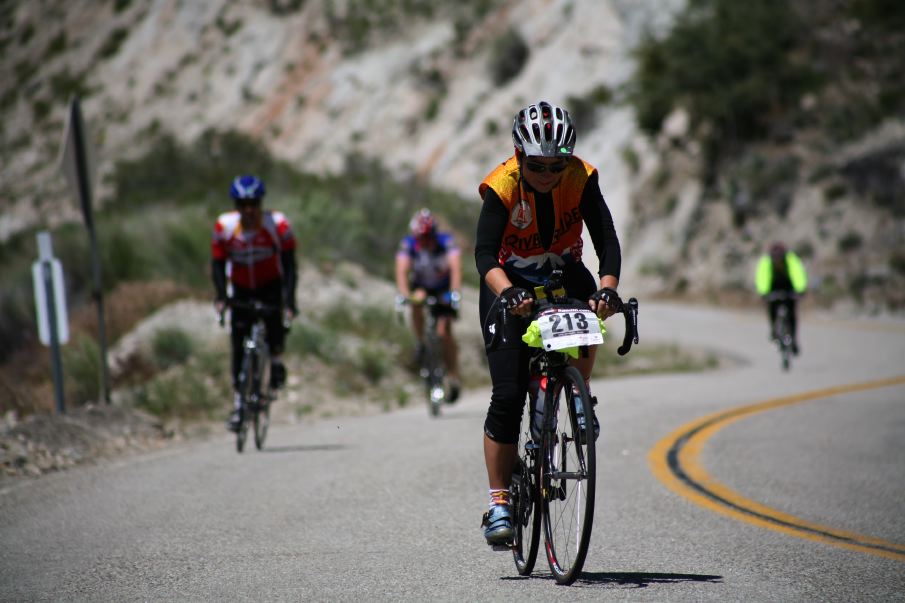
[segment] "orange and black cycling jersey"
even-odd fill
[[[480,190],[484,201],[477,229],[475,252],[477,268],[482,277],[492,268],[500,267],[531,282],[539,283],[544,281],[552,269],[581,261],[581,241],[582,223],[586,224],[599,261],[601,275],[620,276],[621,252],[611,214],[600,192],[596,169],[574,156],[559,185],[548,193],[537,193],[519,176],[517,163],[513,157],[493,171],[483,182]]]

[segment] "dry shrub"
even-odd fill
[[[107,329],[107,338],[109,342],[115,341],[130,330],[144,318],[171,301],[192,296],[193,290],[183,285],[165,280],[143,282],[127,282],[119,285],[105,297],[105,321]],[[71,318],[70,330],[86,332],[92,335],[97,334],[97,310],[94,304],[80,308]]]
[[[0,414],[13,410],[20,416],[51,411],[55,406],[50,353],[44,345],[34,342],[18,350],[0,369]],[[170,302],[192,296],[193,290],[185,286],[170,281],[160,280],[145,282],[127,282],[119,285],[105,296],[105,312],[108,343],[113,343],[151,313]],[[71,314],[69,324],[71,345],[82,337],[97,341],[97,308],[92,304],[77,309]],[[73,404],[67,395],[66,404]],[[63,365],[64,374],[68,368]]]

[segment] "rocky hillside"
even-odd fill
[[[164,131],[187,143],[209,128],[241,131],[263,142],[271,152],[308,172],[339,172],[353,153],[378,159],[401,177],[414,176],[474,199],[477,181],[510,150],[510,117],[524,104],[541,96],[568,106],[579,123],[578,154],[601,168],[601,183],[626,249],[625,273],[633,291],[719,297],[735,290],[747,297],[752,263],[766,242],[780,237],[804,254],[826,303],[849,299],[874,309],[901,308],[905,260],[901,195],[879,202],[870,201],[902,185],[902,122],[894,117],[869,123],[841,143],[825,134],[828,124],[810,118],[807,128],[778,121],[767,140],[735,148],[716,174],[701,141],[701,130],[716,131],[681,104],[686,95],[676,93],[667,119],[642,133],[627,94],[636,66],[634,50],[649,32],[663,37],[685,6],[684,0],[330,0],[211,0],[207,2],[108,0],[6,0],[0,12],[0,240],[29,227],[79,218],[56,168],[67,98],[79,93],[94,138],[101,201],[112,205],[118,200],[107,176],[118,159],[139,156],[153,138]],[[827,75],[842,52],[864,57],[844,43],[865,20],[844,14],[822,17]],[[850,101],[842,86],[794,97],[803,112],[822,113],[831,98],[839,105]],[[881,0],[853,0],[845,4],[883,8]],[[810,2],[827,13],[833,2]]]
[[[0,59],[3,126],[0,237],[44,220],[75,216],[73,205],[65,200],[55,164],[67,100],[72,93],[81,94],[97,147],[98,170],[104,175],[116,159],[137,154],[150,136],[164,129],[188,142],[207,128],[237,129],[260,138],[276,154],[309,171],[338,170],[352,151],[375,157],[399,173],[414,173],[473,198],[478,180],[510,150],[510,118],[522,104],[541,97],[567,104],[603,87],[618,87],[630,73],[629,49],[643,28],[662,26],[677,0],[620,0],[571,2],[486,0],[465,3],[428,0],[350,0],[181,2],[176,0],[147,2],[78,0],[71,2],[41,0],[4,3]],[[626,108],[605,111],[580,135],[579,150],[586,159],[607,167],[605,185],[619,218],[623,218],[628,180],[616,152],[636,132]]]
[[[638,186],[632,201],[629,262],[649,289],[718,299],[750,297],[753,259],[773,241],[782,241],[800,254],[811,272],[811,299],[828,307],[869,312],[904,311],[905,302],[905,91],[901,78],[905,63],[905,5],[883,0],[825,1],[744,5],[730,0],[693,1],[668,34],[642,44],[634,94],[640,122],[658,152],[639,154],[635,163]]]

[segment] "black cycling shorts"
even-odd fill
[[[497,298],[482,280],[480,295],[479,311],[490,373],[493,386],[490,404],[484,426],[485,434],[494,441],[506,444],[516,443],[529,381],[528,365],[532,351],[520,338],[529,325],[528,320],[508,314],[506,324],[501,324]],[[582,264],[574,264],[564,267],[563,283],[568,297],[587,301],[597,289],[597,283],[587,268]],[[513,285],[533,291],[534,284],[510,275]]]

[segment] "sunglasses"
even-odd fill
[[[542,173],[546,171],[553,173],[559,173],[566,169],[567,165],[567,161],[563,160],[552,164],[547,164],[525,160],[525,167],[530,171],[536,173]]]
[[[256,207],[262,205],[261,199],[242,199],[234,201],[237,208]]]

